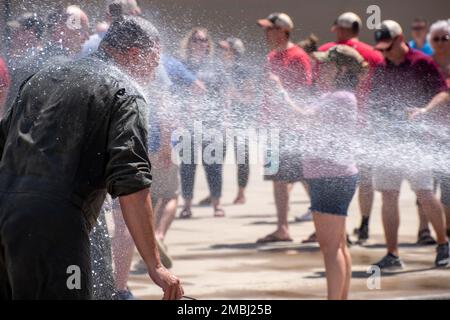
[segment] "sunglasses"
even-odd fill
[[[446,36],[438,37],[434,37],[433,36],[432,41],[437,43],[439,42],[443,42],[444,43],[449,41],[450,39],[450,35],[444,35]]]
[[[192,42],[195,43],[207,43],[209,40],[207,38],[203,38],[196,37],[192,38]]]
[[[412,29],[414,31],[422,31],[426,29],[428,27],[424,26],[413,26]]]

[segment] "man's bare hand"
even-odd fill
[[[149,275],[154,283],[163,289],[164,295],[162,300],[179,300],[183,297],[184,293],[180,280],[175,276],[170,273],[167,269],[161,266],[149,271]]]
[[[427,111],[423,108],[411,108],[408,110],[408,114],[409,120],[416,120],[421,118],[426,112]]]

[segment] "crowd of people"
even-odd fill
[[[210,141],[205,137],[196,145],[196,123],[215,130],[219,147],[212,152],[222,160],[228,151],[224,129],[272,128],[279,130],[279,146],[268,146],[267,153],[278,153],[277,171],[264,176],[264,180],[272,181],[277,220],[277,230],[257,240],[259,244],[292,241],[288,221],[290,196],[293,183],[300,182],[308,193],[311,203],[307,213],[295,217],[298,222],[314,221],[315,231],[304,242],[318,242],[324,258],[329,299],[348,299],[351,275],[350,239],[345,225],[349,206],[357,191],[362,224],[354,230],[360,244],[367,242],[375,190],[382,193],[382,218],[388,252],[375,265],[384,271],[405,267],[398,248],[399,196],[402,181],[407,180],[417,197],[419,228],[418,245],[436,245],[436,267],[449,265],[450,204],[450,20],[439,20],[430,26],[421,18],[412,22],[412,39],[409,43],[400,23],[386,19],[374,32],[375,46],[365,43],[357,38],[364,26],[359,16],[351,11],[339,15],[331,28],[337,40],[320,45],[317,37],[312,35],[297,44],[293,42],[294,23],[287,13],[273,13],[257,22],[266,37],[269,52],[266,65],[256,66],[241,39],[232,36],[217,42],[205,27],[194,28],[186,35],[177,53],[162,46],[159,32],[142,17],[142,10],[134,0],[112,0],[105,11],[105,21],[97,24],[94,33],[90,33],[89,17],[80,7],[70,6],[51,13],[44,19],[33,13],[26,13],[7,23],[10,36],[5,58],[0,60],[0,109],[3,115],[0,134],[0,252],[6,252],[6,258],[0,258],[0,297],[11,298],[31,297],[104,298],[133,299],[127,283],[136,245],[143,259],[137,267],[149,273],[153,281],[165,290],[165,298],[181,298],[183,292],[178,279],[167,271],[173,264],[163,240],[177,214],[180,190],[183,203],[178,218],[189,219],[195,214],[192,209],[197,163],[203,164],[210,193],[199,205],[211,206],[214,218],[224,218],[226,214],[221,204],[223,181],[223,161],[210,162],[198,155],[210,152]],[[245,205],[250,171],[250,138],[242,137],[233,141],[238,181],[235,205]],[[93,282],[104,281],[75,294],[48,281],[66,284],[63,266],[73,260],[78,261],[84,272],[94,271]],[[115,227],[110,246],[105,216],[111,210]],[[91,236],[93,262],[87,261],[89,247],[85,237],[89,232]],[[178,127],[189,133],[176,141],[172,135]],[[39,234],[57,228],[53,242]],[[173,152],[179,143],[188,146],[179,155]],[[36,273],[27,273],[23,265],[35,265]],[[90,276],[83,273],[83,285],[91,286]],[[60,252],[49,256],[47,247],[56,247]],[[52,204],[64,211],[64,217],[56,218],[59,213]],[[36,241],[28,242],[24,234],[32,234]],[[84,231],[82,235],[74,231],[74,224]],[[62,270],[47,268],[52,262]],[[18,232],[11,232],[23,218]],[[11,219],[14,213],[21,210],[19,218]],[[436,235],[434,239],[430,230],[430,223]],[[173,161],[177,157],[191,161]],[[441,198],[436,197],[440,185]]]

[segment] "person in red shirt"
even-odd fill
[[[366,79],[361,82],[357,94],[359,109],[359,116],[362,121],[366,118],[366,106],[367,98],[370,92],[372,85],[373,74],[376,67],[384,61],[383,55],[371,46],[359,40],[358,36],[362,27],[362,22],[359,16],[352,12],[346,12],[339,16],[330,30],[336,34],[336,42],[330,42],[323,45],[317,49],[321,52],[326,52],[331,48],[337,45],[347,45],[353,48],[368,62],[369,66]],[[369,236],[369,220],[372,209],[374,196],[374,191],[372,183],[372,167],[362,158],[359,162],[360,179],[359,198],[359,204],[362,220],[360,227],[355,230],[358,236],[358,242],[363,242],[367,240]]]
[[[292,97],[303,98],[310,88],[312,83],[312,71],[310,58],[305,51],[290,41],[290,37],[294,26],[290,17],[284,13],[272,13],[265,19],[258,20],[258,25],[264,29],[268,44],[272,51],[268,54],[267,79],[263,110],[263,122],[266,128],[280,129],[279,157],[278,166],[276,172],[266,173],[265,179],[273,181],[275,202],[277,211],[278,226],[276,231],[258,240],[258,243],[264,243],[282,241],[292,241],[288,228],[289,191],[292,183],[305,180],[303,178],[299,148],[299,134],[295,129],[294,116],[280,98],[281,92],[271,85],[271,78],[275,76],[279,79],[284,90]],[[271,161],[271,167],[275,162]]]
[[[7,97],[9,90],[10,84],[10,78],[9,74],[8,69],[3,59],[0,56],[0,119],[2,118]]]

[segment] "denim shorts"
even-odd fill
[[[316,212],[344,216],[348,216],[348,209],[356,190],[358,182],[358,175],[352,175],[354,176],[312,179],[308,179],[307,182],[310,188],[311,196],[311,211]]]

